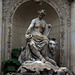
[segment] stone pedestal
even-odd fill
[[[75,72],[75,2],[74,0],[71,4],[71,70]]]
[[[16,74],[19,75],[41,75],[41,74],[29,73],[25,73],[21,74]]]
[[[22,75],[40,75],[40,74],[28,73],[26,73],[24,74]]]

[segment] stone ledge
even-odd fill
[[[18,74],[20,73],[16,74],[17,75],[41,75],[41,74],[29,73]]]
[[[37,74],[28,73],[24,74],[22,75],[39,75],[41,74]]]

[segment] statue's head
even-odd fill
[[[49,48],[54,50],[55,48],[56,50],[57,43],[55,38],[51,38],[49,41]]]
[[[49,48],[54,50],[56,46],[56,42],[52,40],[50,40],[49,43]]]
[[[39,15],[39,19],[41,19],[46,15],[46,11],[45,10],[42,10],[38,11]]]

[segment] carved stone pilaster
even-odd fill
[[[71,7],[69,2],[67,1],[69,0],[54,0],[60,5],[61,9],[62,13],[63,13],[65,18],[66,18],[67,22],[67,25],[70,25],[71,24],[70,19],[71,15],[69,14],[71,13],[70,10]]]
[[[70,53],[69,53],[70,51],[69,51],[70,50],[70,46],[68,46],[69,45],[68,43],[70,43],[70,39],[67,38],[70,37],[70,35],[68,35],[70,31],[70,30],[68,30],[68,27],[70,27],[71,24],[71,15],[70,14],[71,14],[70,9],[71,9],[70,3],[68,2],[68,0],[55,0],[60,6],[63,15],[63,21],[64,21],[64,28],[63,27],[60,27],[60,32],[61,32],[60,35],[61,36],[62,30],[64,31],[64,35],[63,35],[63,38],[60,38],[60,45],[61,47],[60,47],[60,62],[62,63],[59,65],[64,66],[67,65],[67,67],[69,67],[68,65],[70,65],[70,64],[68,64],[70,60],[68,60],[68,57],[70,57]],[[65,61],[64,63],[63,61]],[[61,45],[64,44],[64,45]],[[62,29],[62,30],[61,29]],[[64,29],[64,30],[63,29]],[[69,31],[69,32],[68,32]],[[62,58],[62,59],[61,58]]]
[[[64,49],[64,29],[61,29],[60,36],[60,44],[61,42],[60,47],[60,66],[64,66],[65,62],[64,64],[65,60],[64,57],[65,59],[64,52],[65,54]]]

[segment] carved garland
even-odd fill
[[[61,1],[60,0],[56,0],[57,2],[60,6],[62,8],[62,12],[63,12],[66,20],[66,23],[65,23],[68,30],[68,27],[71,25],[71,15],[70,14],[71,12],[70,12],[71,6],[70,6],[70,3],[68,2],[68,0],[61,0]],[[64,66],[67,65],[67,67],[70,67],[68,65],[70,65],[70,59],[68,60],[68,58],[66,58],[67,60],[66,60],[67,62],[64,63],[63,61],[66,61],[64,59],[65,56],[64,56],[65,55],[65,51],[64,51],[64,40],[65,40],[64,35],[65,34],[65,29],[62,29],[60,30],[61,32],[60,33],[61,40],[60,41],[61,50],[60,50],[60,63],[62,63],[61,66]],[[68,52],[69,50],[67,50],[66,56],[67,55],[67,57],[68,57],[68,55],[70,55],[70,53]],[[68,44],[68,41],[71,41],[67,39],[67,44]],[[61,37],[63,32],[64,33],[63,35],[63,37]],[[67,37],[68,37],[68,32],[67,32]],[[68,63],[68,65],[66,63]],[[65,65],[62,64],[65,64]],[[68,46],[67,46],[68,47]],[[68,48],[67,48],[68,49]],[[68,60],[68,61],[67,60]]]

